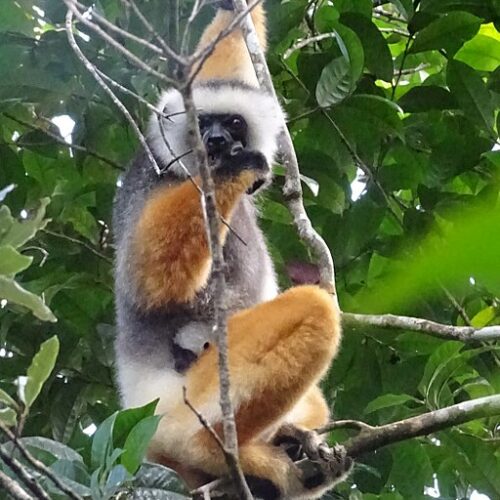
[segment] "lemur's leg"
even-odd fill
[[[273,444],[282,446],[294,461],[300,459],[304,453],[311,458],[317,459],[321,458],[319,451],[319,445],[325,442],[314,430],[326,424],[329,420],[329,410],[324,396],[318,386],[314,384],[297,403],[286,416],[282,424],[274,435],[272,440]]]
[[[197,76],[197,81],[204,81],[212,79],[239,80],[251,84],[257,84],[254,69],[240,29],[236,29],[216,45],[214,51],[206,61]],[[214,19],[204,32],[198,45],[197,50],[205,47],[212,43],[216,36],[231,23],[235,15],[231,10],[224,10],[231,5],[229,1],[222,2],[224,8],[219,9]],[[252,18],[255,25],[261,46],[265,50],[267,45],[266,38],[266,26],[265,13],[261,3],[252,10]]]
[[[263,498],[293,498],[300,494],[312,498],[319,492],[331,486],[350,466],[346,457],[341,455],[336,462],[318,464],[315,470],[303,471],[297,468],[283,450],[265,442],[261,437],[271,428],[275,427],[326,371],[337,350],[340,337],[339,314],[328,294],[313,285],[291,289],[271,301],[233,315],[228,322],[229,361],[231,378],[231,396],[235,407],[241,463],[244,473],[251,478],[257,493],[262,494],[261,488],[268,492]],[[178,454],[183,463],[213,476],[222,476],[228,472],[223,454],[208,431],[200,426],[185,426],[194,420],[188,408],[181,403],[160,423],[159,435],[172,436],[171,422],[184,421],[184,428],[198,429],[190,435],[185,435],[183,442],[172,443],[166,453]],[[192,405],[211,421],[217,431],[221,430],[221,419],[218,407],[218,369],[216,348],[210,347],[187,372],[186,382],[187,396]]]

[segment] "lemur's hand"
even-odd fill
[[[245,172],[251,172],[253,175],[253,182],[247,191],[247,194],[253,194],[271,179],[271,171],[267,161],[264,155],[257,151],[252,151],[244,149],[240,146],[236,145],[228,152],[223,154],[215,168],[215,175],[219,178],[230,178],[239,176]]]

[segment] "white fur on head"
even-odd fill
[[[284,113],[273,97],[259,89],[239,82],[213,80],[193,87],[193,96],[195,105],[199,113],[223,114],[228,113],[241,115],[246,121],[248,125],[248,149],[260,151],[266,158],[271,165],[277,148],[277,139],[282,127]],[[167,115],[173,115],[169,119],[161,118],[155,114],[151,117],[148,133],[148,139],[153,151],[159,158],[164,166],[177,157],[189,150],[186,139],[186,118],[181,94],[174,88],[163,93],[158,104],[157,109]],[[198,172],[190,154],[181,160],[192,175]],[[175,173],[179,175],[185,173],[179,164],[175,161],[170,168]],[[165,137],[169,145],[165,144]]]

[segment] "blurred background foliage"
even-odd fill
[[[500,91],[500,3],[496,0],[312,0],[268,0],[270,48],[268,58],[275,85],[285,108],[304,179],[305,204],[312,221],[328,243],[335,259],[340,302],[345,311],[410,314],[450,324],[482,326],[500,323],[500,148],[498,140]],[[179,486],[169,474],[146,465],[132,482],[144,452],[140,445],[155,428],[154,406],[117,414],[118,400],[113,380],[113,306],[111,206],[118,176],[137,149],[138,142],[128,124],[69,49],[64,28],[65,5],[59,0],[3,0],[0,15],[0,396],[0,419],[12,423],[18,402],[26,407],[23,434],[27,445],[85,495],[110,499],[123,485],[148,486],[164,498],[181,498]],[[414,332],[346,330],[342,350],[324,384],[335,416],[382,424],[463,400],[500,392],[499,345],[446,342]],[[466,498],[500,498],[500,419],[476,421],[437,435],[394,445],[365,457],[348,483],[339,486],[334,496],[353,499]],[[284,265],[312,258],[299,241],[280,195],[284,172],[277,167],[275,184],[261,202],[261,218],[283,287],[291,286]],[[160,86],[79,24],[79,43],[91,61],[113,79],[155,103]],[[137,2],[142,11],[174,48],[178,44],[192,1],[150,0]],[[138,19],[117,0],[83,2],[123,28],[145,36]],[[173,68],[135,43],[119,40],[151,65],[166,73]],[[123,93],[120,97],[144,130],[149,113],[145,106]],[[37,362],[31,360],[43,343],[57,335],[57,349],[42,348]],[[201,12],[192,41],[212,13],[208,7]],[[20,394],[25,372],[32,387],[31,397]],[[45,370],[36,370],[42,358]]]

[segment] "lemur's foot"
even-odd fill
[[[323,455],[319,461],[315,461],[311,459],[303,460],[297,464],[302,473],[302,482],[307,489],[323,488],[326,486],[331,487],[335,484],[344,481],[347,477],[352,469],[353,463],[352,459],[348,456],[344,447],[336,444],[333,448],[329,448],[329,453],[320,452],[320,455]]]

